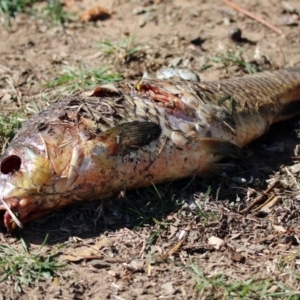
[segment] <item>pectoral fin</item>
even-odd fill
[[[215,138],[200,138],[201,148],[207,152],[209,154],[211,154],[217,156],[229,157],[237,159],[242,157],[242,152],[241,148],[240,148],[234,144],[223,139]]]
[[[219,159],[229,157],[235,159],[240,159],[244,157],[242,149],[230,142],[223,139],[213,138],[201,138],[200,141],[201,145],[201,149],[205,151],[208,154],[215,156],[219,156],[221,158]],[[216,163],[211,162],[211,163],[207,162],[201,169],[198,175],[202,177],[209,178],[220,176],[224,173],[229,173],[237,171],[237,165],[230,163],[222,163],[214,162]]]
[[[134,121],[132,122],[124,123],[116,126],[102,133],[99,138],[104,142],[106,142],[108,147],[111,151],[111,155],[116,155],[128,152],[135,149],[148,145],[154,140],[158,139],[161,133],[161,128],[158,124],[151,122],[144,122]]]

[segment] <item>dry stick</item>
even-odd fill
[[[275,180],[263,193],[256,198],[254,200],[248,207],[243,210],[240,211],[240,213],[244,214],[249,212],[253,207],[261,203],[265,200],[263,199],[268,196],[268,192],[269,193],[278,185],[279,181],[280,180]]]
[[[295,185],[299,192],[300,186],[299,188],[299,184],[296,179],[294,175],[289,171],[287,167],[285,167],[285,170],[288,174],[289,175],[291,176],[293,181]]]
[[[248,11],[233,3],[228,0],[222,0],[225,4],[226,5],[232,8],[237,11],[242,13],[247,16],[261,23],[272,30],[281,35],[283,35],[283,34],[282,30],[281,30],[269,22],[260,17],[255,15]]]
[[[269,205],[269,208],[273,207],[281,198],[280,196],[275,196],[275,194],[271,194],[271,196],[263,203],[259,206],[254,209],[253,211],[256,212],[263,209],[264,207]]]

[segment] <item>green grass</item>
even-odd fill
[[[21,12],[25,12],[29,10],[30,6],[36,2],[38,1],[34,0],[0,0],[0,12],[2,12],[7,18],[14,17],[15,17],[17,13]]]
[[[47,0],[47,5],[41,9],[41,12],[37,15],[39,18],[43,18],[47,20],[51,25],[63,25],[63,24],[72,20],[72,15],[64,10],[60,0]]]
[[[194,176],[193,178],[182,181],[183,185],[179,186],[173,183],[154,185],[138,189],[134,191],[134,195],[124,198],[124,204],[121,209],[123,214],[128,214],[131,220],[135,220],[134,228],[138,228],[142,226],[148,226],[151,224],[156,224],[155,229],[150,234],[147,244],[153,244],[162,231],[168,227],[165,221],[166,216],[173,212],[177,212],[183,218],[192,218],[196,217],[202,220],[206,223],[212,221],[219,220],[220,216],[218,212],[207,208],[207,202],[212,189],[209,186],[206,192],[201,198],[201,202],[197,201],[197,203],[192,197],[195,207],[194,211],[189,209],[185,200],[187,195],[190,198],[197,183]],[[219,195],[219,188],[217,192],[217,198]]]
[[[206,222],[214,220],[214,221],[219,219],[220,217],[218,213],[214,211],[206,210],[207,202],[209,198],[209,196],[211,192],[211,188],[210,185],[207,189],[207,190],[203,197],[202,203],[199,204],[193,199],[194,204],[196,208],[195,212],[200,218],[205,220]],[[219,192],[220,191],[217,191],[217,196]]]
[[[38,18],[44,19],[51,25],[63,25],[64,23],[72,20],[72,15],[64,10],[62,4],[60,0],[49,0],[45,1],[31,0],[0,0],[0,11],[5,17],[6,23],[10,24],[12,18],[16,16],[17,14],[22,12],[28,14],[33,15]],[[34,5],[36,4],[40,4],[41,1],[43,5]]]
[[[135,219],[138,223],[135,225],[139,227],[144,224],[155,223],[157,224],[158,219],[162,218],[176,207],[182,205],[175,200],[176,191],[167,188],[167,186],[157,186],[153,184],[152,186],[142,188],[135,191],[136,195],[135,197],[139,199],[139,204],[135,205],[133,202],[129,201],[126,208],[134,220]]]
[[[8,116],[2,115],[0,115],[0,136],[9,140],[11,140],[15,135],[20,128],[24,120],[21,116],[21,114],[17,112],[15,112]]]
[[[104,41],[98,42],[98,44],[100,48],[103,53],[109,56],[113,56],[116,60],[126,62],[128,62],[144,48],[144,46],[140,44],[136,45],[133,37],[129,36],[131,37],[126,37],[119,40],[113,42],[109,41]]]
[[[260,70],[259,66],[253,63],[247,62],[243,56],[243,52],[242,48],[237,48],[239,49],[235,51],[231,51],[214,56],[210,57],[210,59],[213,63],[220,64],[222,68],[226,68],[230,66],[236,66],[240,69],[242,69],[245,73],[252,74],[259,72]]]
[[[147,239],[146,244],[146,248],[147,250],[150,246],[155,244],[157,240],[164,230],[166,230],[169,225],[171,225],[170,223],[160,222],[154,218],[153,217],[153,221],[154,221],[156,225],[155,224],[155,229],[153,230],[152,231]]]
[[[15,290],[19,293],[23,290],[23,285],[30,286],[30,287],[38,285],[41,280],[52,279],[57,270],[65,266],[55,260],[57,253],[52,254],[50,251],[43,254],[40,253],[46,242],[47,236],[38,250],[30,253],[23,239],[20,240],[22,249],[22,251],[19,250],[6,244],[0,244],[0,282],[3,282],[7,280],[13,281]]]
[[[107,83],[119,81],[123,79],[120,74],[109,73],[109,68],[106,67],[97,69],[88,68],[83,66],[76,69],[71,69],[71,68],[64,70],[62,75],[56,78],[52,81],[46,84],[46,87],[50,88],[55,87],[64,86],[68,90],[73,90],[91,88],[96,86],[100,84],[105,84]]]
[[[235,299],[245,300],[250,299],[286,299],[293,300],[300,299],[300,292],[292,289],[279,282],[277,282],[271,279],[260,279],[254,278],[244,281],[233,281],[223,275],[205,276],[197,264],[193,263],[187,269],[193,274],[196,281],[196,289],[199,293],[199,297],[204,297],[208,299],[224,299],[228,300]],[[272,290],[273,286],[277,287],[275,291]]]

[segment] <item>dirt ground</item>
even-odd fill
[[[254,299],[300,299],[299,266],[300,262],[299,163],[298,149],[300,123],[298,118],[275,125],[268,134],[246,148],[251,154],[243,169],[245,174],[236,174],[231,177],[208,180],[193,178],[132,191],[106,201],[86,203],[70,207],[26,225],[21,234],[31,251],[37,250],[48,233],[48,239],[43,251],[59,252],[57,259],[67,265],[55,273],[54,277],[29,286],[23,285],[21,293],[15,290],[13,277],[0,284],[0,299]],[[48,19],[25,13],[18,13],[9,26],[2,17],[0,33],[0,96],[1,114],[9,116],[20,111],[24,120],[59,95],[69,93],[64,87],[48,87],[68,69],[78,70],[86,68],[97,69],[108,67],[111,74],[121,74],[125,80],[138,80],[145,71],[154,72],[163,66],[171,66],[193,69],[204,80],[241,76],[249,72],[276,69],[300,64],[300,1],[256,0],[234,0],[237,4],[277,26],[284,34],[279,34],[256,21],[231,9],[221,1],[189,0],[130,0],[76,1],[65,1],[65,11],[72,14],[72,21],[60,25],[50,24]],[[267,194],[266,198],[271,198],[270,205],[252,207],[246,214],[239,213],[277,179],[277,186]],[[95,21],[83,22],[76,19],[81,13],[100,4],[109,14]],[[20,249],[19,235],[11,235],[3,231],[0,235],[1,243]],[[241,29],[242,37],[236,39],[232,32]],[[107,41],[110,51],[102,45]],[[45,2],[36,4],[42,9]]]

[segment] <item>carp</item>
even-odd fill
[[[1,222],[9,232],[32,220],[39,218],[52,211],[80,201],[97,200],[111,197],[122,191],[192,176],[208,177],[225,172],[231,165],[218,162],[225,157],[240,158],[242,148],[268,131],[271,124],[288,119],[300,113],[300,66],[271,72],[264,72],[237,78],[203,82],[198,80],[198,76],[187,76],[186,71],[174,72],[176,78],[143,78],[136,83],[125,81],[99,86],[94,91],[77,92],[59,99],[25,122],[2,156],[0,164],[0,202]],[[182,80],[179,74],[192,78],[191,80]]]

